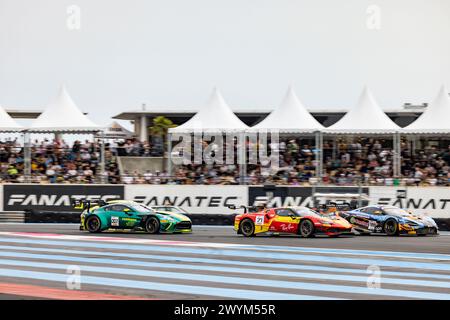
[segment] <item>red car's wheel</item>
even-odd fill
[[[246,237],[250,237],[255,235],[255,226],[252,220],[248,219],[244,219],[240,224],[239,230],[241,234],[242,234]]]
[[[302,220],[299,227],[299,232],[302,237],[307,238],[312,237],[314,234],[315,229],[314,225],[312,221],[308,219],[304,219],[306,220]]]

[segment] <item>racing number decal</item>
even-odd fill
[[[255,223],[255,225],[264,225],[264,216],[256,216]]]
[[[368,228],[370,230],[375,230],[375,229],[377,226],[377,222],[375,221],[369,221]]]
[[[117,226],[118,228],[119,224],[119,217],[113,216],[111,216],[111,226]]]

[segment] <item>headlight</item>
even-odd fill
[[[406,220],[403,220],[399,223],[405,224],[410,226],[415,227],[419,226],[419,224],[415,222]]]

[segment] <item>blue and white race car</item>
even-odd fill
[[[393,206],[385,206],[375,205],[373,206],[368,206],[345,212],[340,212],[340,215],[349,221],[353,225],[354,229],[361,234],[384,233],[390,236],[396,236],[402,234],[406,234],[423,236],[428,235],[438,235],[438,226],[432,218],[424,215],[418,215],[401,208]]]

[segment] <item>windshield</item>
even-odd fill
[[[137,212],[144,213],[152,213],[153,211],[153,210],[143,205],[139,204],[134,204],[130,206],[130,207]]]
[[[304,217],[305,216],[313,216],[320,217],[321,215],[317,212],[311,209],[307,208],[295,208],[294,211],[295,211],[297,215]]]
[[[387,208],[383,208],[386,214],[396,216],[409,216],[410,214],[409,212],[403,209],[395,207],[385,207]]]
[[[186,211],[181,208],[173,206],[169,206],[165,207],[154,207],[154,209],[158,211],[162,211],[174,213],[187,213]]]

